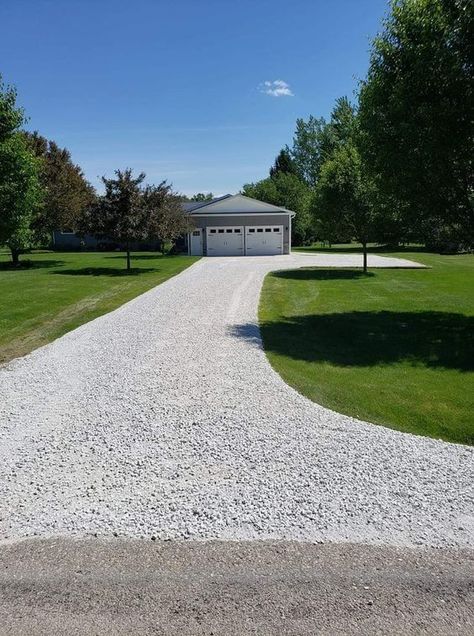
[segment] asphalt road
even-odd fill
[[[339,634],[431,634],[474,634],[474,552],[462,550],[401,549],[350,544],[315,544],[290,542],[154,542],[118,538],[114,540],[86,539],[82,540],[40,539],[0,544],[0,635],[71,635],[226,634]]]

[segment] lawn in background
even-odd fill
[[[128,274],[125,269],[125,258],[123,254],[87,252],[80,253],[62,252],[45,252],[22,255],[23,267],[12,270],[9,264],[9,253],[0,250],[0,362],[23,355],[88,321],[110,311],[182,271],[198,259],[186,256],[162,256],[151,252],[132,254],[132,271]],[[25,267],[25,261],[29,261],[30,267]]]
[[[374,269],[366,276],[358,269],[309,268],[273,272],[266,277],[261,298],[259,313],[263,342],[270,362],[286,382],[314,401],[342,413],[400,430],[455,442],[474,444],[474,255],[447,256],[407,251],[386,254],[403,257],[429,265],[431,270]],[[333,249],[308,248],[304,251],[346,252],[357,251],[356,246],[337,246]]]

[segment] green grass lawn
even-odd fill
[[[314,401],[345,414],[400,430],[461,443],[474,444],[474,255],[444,256],[407,250],[389,255],[408,258],[431,266],[429,270],[373,270],[365,277],[360,269],[309,269],[273,272],[266,277],[262,293],[259,313],[264,345],[271,364],[289,384]],[[354,246],[338,246],[334,251],[352,251]]]
[[[22,255],[22,261],[30,261],[31,267],[14,270],[9,267],[9,256],[6,251],[0,251],[0,362],[20,356],[52,340],[86,322],[115,308],[182,271],[199,258],[184,256],[162,256],[152,253],[132,254],[132,271],[129,275],[125,270],[125,256],[119,253],[56,253],[47,252]]]

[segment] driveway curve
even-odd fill
[[[473,501],[474,453],[469,447],[418,437],[358,421],[314,404],[289,387],[269,365],[259,339],[257,308],[263,277],[271,270],[309,265],[332,266],[360,266],[360,255],[296,255],[279,257],[203,259],[179,275],[108,314],[78,328],[54,342],[0,368],[0,538],[11,539],[39,535],[117,535],[163,539],[278,539],[356,542],[405,546],[474,547]],[[408,261],[369,256],[369,266],[412,266]]]

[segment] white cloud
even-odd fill
[[[270,81],[267,80],[262,83],[259,88],[261,92],[274,97],[289,96],[295,96],[288,83],[282,80],[278,80]]]

